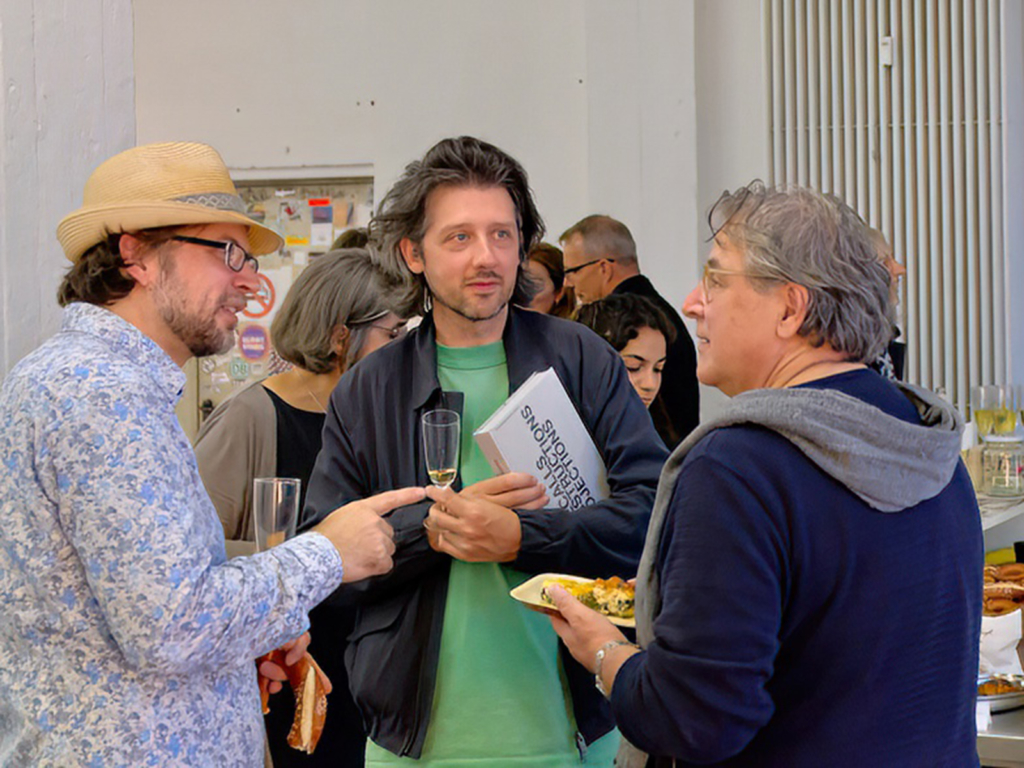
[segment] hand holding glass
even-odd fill
[[[453,410],[440,409],[426,412],[422,418],[422,429],[425,461],[428,475],[432,484],[439,488],[446,488],[452,484],[456,478],[459,464],[459,450],[461,438],[461,426],[459,414]]]
[[[255,478],[253,490],[253,510],[255,534],[257,550],[261,552],[294,536],[298,517],[301,480],[293,478]]]

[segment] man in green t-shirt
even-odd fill
[[[422,456],[420,419],[427,410],[445,406],[461,412],[462,421],[458,511],[424,502],[391,514],[397,546],[393,575],[335,595],[336,606],[359,605],[346,656],[352,690],[368,729],[367,765],[428,764],[435,767],[487,765],[544,768],[577,764],[610,765],[619,741],[606,703],[583,668],[565,654],[545,617],[525,610],[508,597],[509,590],[534,573],[634,576],[665,450],[617,355],[598,337],[577,324],[526,311],[533,287],[521,264],[544,230],[521,165],[499,149],[471,137],[443,140],[410,167],[384,198],[370,228],[371,243],[383,266],[410,287],[400,315],[424,314],[419,328],[353,367],[335,389],[325,424],[323,447],[311,480],[304,523],[365,490],[428,482]],[[494,477],[471,434],[532,372],[554,367],[597,445],[608,469],[611,498],[573,512],[549,507],[544,487],[531,475],[515,473]]]

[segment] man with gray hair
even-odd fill
[[[369,230],[382,264],[410,283],[402,314],[426,313],[423,324],[346,372],[333,394],[307,500],[307,525],[346,500],[411,483],[427,484],[420,420],[426,412],[443,407],[461,412],[461,453],[458,480],[440,504],[423,503],[396,510],[389,518],[398,542],[393,575],[336,592],[339,607],[359,605],[346,656],[352,691],[368,727],[367,765],[406,764],[532,766],[589,764],[610,766],[618,741],[607,706],[583,668],[559,652],[559,643],[545,619],[510,600],[508,591],[534,573],[558,572],[600,577],[634,575],[659,471],[666,454],[615,350],[582,325],[525,310],[534,288],[522,264],[544,230],[522,165],[496,147],[472,137],[442,140],[409,167],[384,198]],[[533,372],[553,367],[599,449],[607,467],[611,497],[575,511],[548,506],[544,487],[528,473],[494,476],[472,434]]]
[[[889,276],[857,213],[835,198],[801,188],[768,189],[757,183],[721,198],[711,215],[714,244],[701,281],[682,306],[697,323],[700,380],[733,397],[723,414],[698,428],[676,451],[664,470],[637,580],[637,648],[604,618],[555,588],[556,628],[576,658],[596,673],[628,745],[621,756],[622,768],[708,764],[739,766],[977,766],[975,708],[982,598],[983,541],[976,498],[959,453],[962,418],[948,403],[926,390],[885,379],[869,368],[887,342],[893,325]]]
[[[636,245],[630,230],[621,222],[606,215],[592,215],[584,218],[565,231],[559,239],[563,246],[564,273],[566,284],[572,287],[578,300],[584,305],[614,294],[636,294],[651,300],[665,315],[675,328],[675,340],[668,346],[661,388],[650,408],[650,413],[659,434],[671,451],[699,422],[699,389],[696,374],[696,353],[693,342],[677,310],[660,295],[649,280],[640,273]]]

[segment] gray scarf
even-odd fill
[[[921,424],[914,424],[898,419],[858,399],[832,389],[796,388],[751,390],[736,396],[718,417],[700,425],[672,453],[662,471],[637,577],[636,604],[637,638],[642,648],[654,640],[653,622],[660,609],[660,590],[655,566],[664,522],[679,472],[689,451],[713,430],[738,424],[755,424],[768,428],[788,439],[825,472],[851,490],[871,507],[885,513],[898,512],[939,494],[951,480],[958,462],[963,424],[961,416],[952,406],[928,390],[899,382],[894,382],[919,411]],[[648,756],[624,739],[615,764],[620,768],[643,768]]]

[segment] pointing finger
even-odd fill
[[[366,498],[363,503],[370,507],[375,512],[382,515],[392,511],[396,508],[421,501],[425,496],[424,489],[419,487],[410,487],[385,492]]]

